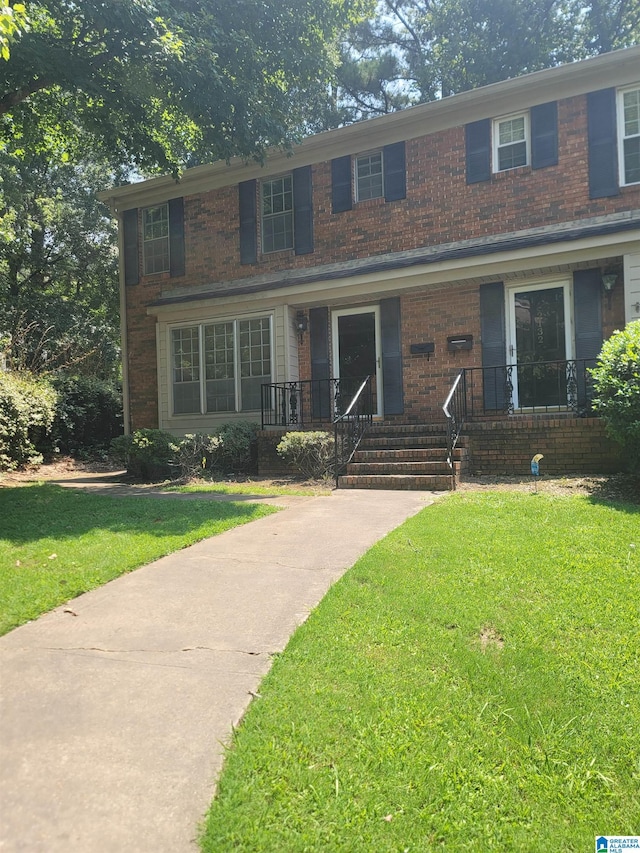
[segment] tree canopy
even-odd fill
[[[413,103],[423,102],[556,65],[631,45],[640,42],[640,0],[379,0],[374,17],[352,27],[343,43],[337,102],[340,108],[334,112],[334,122],[351,121],[400,109]]]
[[[365,0],[193,0],[36,0],[28,5],[29,27],[14,44],[4,64],[0,89],[0,127],[5,139],[25,137],[25,144],[45,150],[55,134],[72,144],[76,127],[91,137],[94,154],[134,165],[141,171],[178,171],[185,163],[241,156],[261,158],[266,147],[291,142],[302,129],[308,114],[310,93],[316,94],[331,77],[337,60],[336,35],[369,5]]]

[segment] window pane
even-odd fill
[[[145,275],[168,271],[170,266],[169,259],[169,228],[168,205],[143,209],[143,243],[144,271]]]
[[[625,137],[632,136],[640,134],[640,89],[629,92],[625,92],[623,96],[624,126],[624,133]]]
[[[624,140],[625,184],[640,183],[640,136]]]
[[[381,197],[383,193],[382,155],[380,151],[370,155],[361,156],[357,158],[356,163],[357,197],[360,202],[368,199]]]
[[[521,166],[526,165],[526,143],[522,142],[500,148],[498,153],[499,159],[499,170],[505,170]]]
[[[624,137],[623,142],[624,184],[640,183],[640,89],[623,93]]]
[[[271,382],[270,347],[270,325],[269,318],[262,318],[254,320],[240,321],[239,326],[240,341],[245,343],[240,347],[240,367],[242,406],[242,411],[256,410],[261,408],[261,384]]]
[[[174,414],[195,413],[200,413],[200,381],[199,333],[197,326],[172,330],[172,375]]]
[[[293,201],[292,178],[290,174],[281,178],[263,182],[262,187],[262,249],[265,253],[293,248]]]

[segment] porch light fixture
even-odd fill
[[[617,273],[604,271],[602,275],[602,285],[607,298],[607,307],[611,308],[611,294],[617,280]]]
[[[307,331],[308,327],[308,318],[304,311],[298,310],[296,317],[296,328],[298,332],[299,336],[299,342],[302,343],[303,339],[303,334]]]

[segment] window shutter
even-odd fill
[[[330,373],[328,319],[328,307],[322,307],[309,309],[310,347],[312,390],[312,417],[317,420],[330,420],[330,394],[329,383]]]
[[[597,198],[614,196],[619,194],[618,179],[615,90],[610,88],[588,93],[587,98],[589,167],[589,180],[590,198]]]
[[[465,125],[466,156],[466,179],[468,185],[489,180],[491,176],[491,124],[490,119],[485,119]]]
[[[168,201],[169,224],[170,277],[185,275],[185,254],[184,231],[184,208],[183,197],[172,199]]]
[[[530,112],[531,122],[532,148],[532,169],[538,169],[558,164],[558,131],[557,102],[554,101],[532,107]]]
[[[240,264],[254,264],[257,259],[257,183],[254,179],[239,183],[240,246]]]
[[[482,351],[482,368],[497,368],[483,371],[484,411],[491,410],[505,411],[506,406],[505,384],[506,374],[504,367],[506,358],[504,287],[502,281],[480,285],[480,308]]]
[[[138,208],[123,211],[122,217],[123,235],[123,245],[124,267],[125,285],[134,285],[139,283],[139,259],[138,236]]]
[[[305,254],[313,252],[314,248],[313,239],[313,205],[312,172],[311,165],[293,169],[294,236],[295,244],[295,254]]]
[[[342,157],[331,160],[332,184],[332,213],[338,213],[343,211],[352,209],[352,173],[351,156],[347,155]]]
[[[603,341],[601,279],[601,271],[597,269],[575,271],[573,291],[575,332],[575,345],[576,359],[588,359],[587,367],[595,366],[595,361],[601,349]],[[587,387],[587,378],[582,364],[577,365],[577,400],[578,410],[587,410],[590,396]]]
[[[384,415],[402,414],[404,410],[403,399],[403,375],[401,329],[400,297],[384,299],[380,300],[382,358]]]
[[[402,141],[397,143],[384,146],[383,150],[384,192],[386,202],[403,199],[406,198],[406,161],[405,142]]]

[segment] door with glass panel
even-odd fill
[[[553,408],[566,406],[568,401],[567,360],[571,358],[571,344],[570,289],[568,283],[556,283],[514,290],[510,291],[510,336],[508,362],[516,365],[512,375],[514,408]]]
[[[366,404],[374,416],[382,412],[382,395],[379,309],[376,305],[368,308],[348,309],[334,312],[332,316],[332,331],[334,376],[339,379],[339,393],[336,403],[338,413],[346,408],[366,376],[371,376],[371,395]]]

